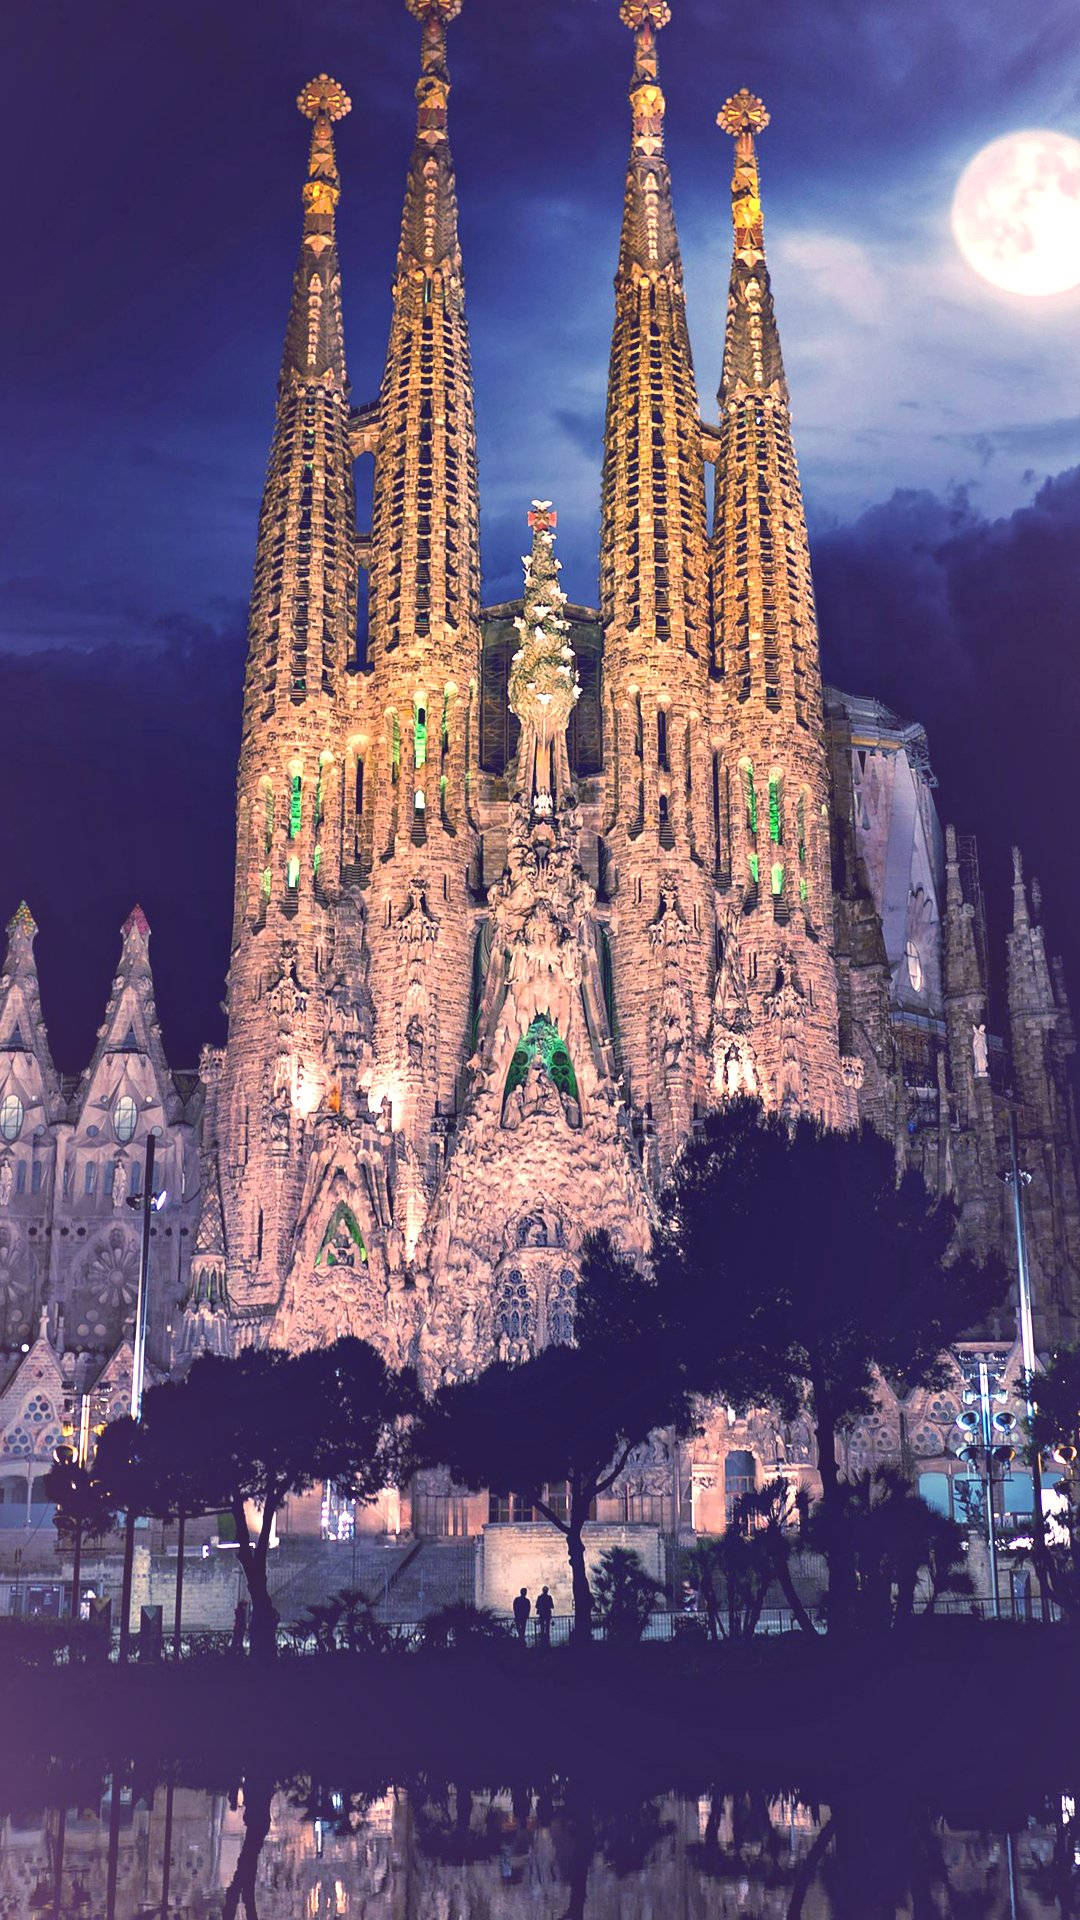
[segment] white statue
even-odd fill
[[[124,1203],[127,1194],[129,1174],[126,1158],[122,1155],[118,1155],[115,1159],[112,1192],[112,1203],[115,1208],[120,1208]]]
[[[11,1155],[6,1155],[0,1166],[0,1205],[5,1205],[10,1201],[13,1185],[13,1163]]]
[[[989,1073],[988,1056],[988,1043],[985,1022],[972,1027],[972,1045],[974,1065],[975,1077],[987,1077]]]

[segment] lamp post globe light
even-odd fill
[[[981,1484],[985,1515],[993,1617],[1000,1620],[994,1489],[1016,1456],[1016,1417],[1007,1407],[1009,1394],[1001,1363],[982,1353],[966,1368],[968,1383],[963,1392],[963,1404],[955,1424],[959,1430],[955,1441],[957,1457],[973,1469]]]
[[[156,1137],[161,1129],[156,1127],[149,1131],[146,1138],[144,1172],[141,1195],[127,1195],[126,1204],[134,1210],[141,1209],[141,1234],[134,1334],[130,1411],[132,1419],[138,1421],[141,1417],[145,1375],[148,1275],[152,1213],[162,1210],[167,1198],[166,1190],[154,1195],[153,1178]],[[130,1616],[133,1574],[135,1514],[129,1509],[125,1516],[125,1530],[121,1604],[120,1641],[120,1664],[126,1662],[130,1633]]]

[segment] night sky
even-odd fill
[[[308,132],[292,104],[303,81],[323,69],[343,81],[355,107],[337,133],[343,192],[339,223],[350,369],[358,403],[377,393],[413,108],[419,30],[398,0],[39,0],[6,22],[7,101],[0,136],[8,274],[0,315],[2,405],[0,675],[5,773],[0,821],[0,915],[26,896],[43,929],[38,948],[46,1016],[61,1067],[86,1064],[116,958],[119,924],[136,898],[148,913],[166,1047],[178,1067],[224,1033],[220,1003],[227,949],[245,609],[300,209]],[[1030,301],[985,287],[955,255],[947,217],[955,178],[985,141],[1026,126],[1080,134],[1080,32],[1074,0],[771,0],[769,5],[672,0],[675,19],[660,41],[668,132],[703,413],[714,415],[728,262],[730,144],[713,125],[722,99],[743,84],[763,94],[774,120],[761,142],[766,231],[814,549],[826,676],[855,692],[873,692],[929,728],[943,815],[981,833],[984,885],[1004,903],[1010,839],[1022,840],[1044,884],[1050,933],[1080,991],[1080,868],[1074,771],[1080,751],[1080,294]],[[478,408],[486,597],[519,593],[524,511],[537,493],[559,506],[564,582],[572,598],[594,603],[603,403],[626,150],[631,43],[612,0],[469,0],[451,35],[452,116]]]

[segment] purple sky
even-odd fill
[[[293,97],[313,71],[335,72],[355,101],[338,141],[344,191],[339,223],[350,365],[358,402],[377,391],[411,118],[418,31],[399,0],[42,1],[8,34],[9,104],[0,129],[10,268],[0,330],[6,456],[0,467],[5,576],[0,601],[0,691],[9,774],[0,827],[0,914],[26,893],[44,929],[39,948],[47,1017],[64,1067],[86,1059],[114,961],[119,921],[137,895],[151,918],[165,1038],[178,1065],[221,1032],[244,612],[299,215],[306,137]],[[984,880],[1002,889],[1010,836],[1030,845],[1059,943],[1080,963],[1075,853],[1062,857],[1080,715],[1075,632],[1080,583],[1080,296],[1029,302],[985,288],[954,255],[947,212],[957,174],[983,142],[1024,125],[1080,133],[1080,38],[1073,1],[777,0],[766,9],[725,9],[715,0],[673,0],[674,21],[660,42],[672,161],[703,412],[714,411],[729,244],[729,144],[713,126],[718,105],[742,83],[763,93],[774,119],[761,144],[767,235],[815,552],[827,673],[858,692],[876,691],[929,726],[945,814],[984,831]],[[486,594],[493,600],[518,592],[523,510],[536,493],[557,502],[567,590],[594,600],[601,422],[628,117],[629,41],[613,0],[469,0],[451,36],[452,113],[478,402]]]

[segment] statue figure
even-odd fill
[[[424,1049],[424,1034],[423,1023],[419,1015],[414,1013],[409,1020],[406,1027],[406,1041],[410,1066],[422,1068]]]
[[[540,1055],[536,1053],[530,1062],[522,1088],[524,1116],[562,1114],[563,1108],[559,1092]]]
[[[987,1077],[989,1073],[988,1054],[988,1042],[985,1022],[972,1027],[972,1046],[975,1077]]]
[[[112,1203],[115,1209],[123,1206],[127,1194],[129,1178],[129,1170],[126,1158],[121,1154],[115,1158],[112,1191]]]
[[[7,1205],[11,1197],[13,1185],[13,1161],[11,1155],[6,1155],[0,1166],[0,1205]]]
[[[270,1143],[272,1149],[276,1151],[287,1151],[289,1142],[290,1111],[288,1097],[283,1093],[279,1093],[270,1111],[269,1121]]]

